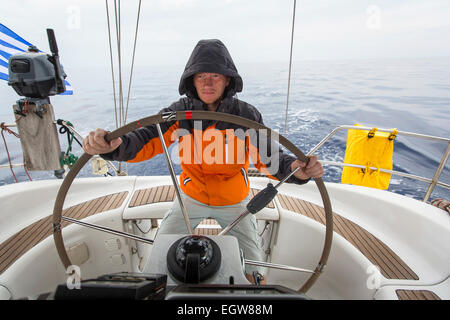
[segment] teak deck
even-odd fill
[[[0,274],[2,273],[18,259],[29,250],[49,236],[53,235],[52,222],[52,215],[39,220],[23,229],[0,244]],[[87,201],[63,210],[63,215],[71,218],[80,220],[95,214],[120,207],[127,196],[128,192],[122,192],[120,193],[112,194]],[[65,221],[61,221],[61,227],[63,228],[72,223]]]
[[[379,266],[382,275],[389,279],[401,279],[418,280],[419,278],[395,252],[369,232],[353,222],[334,213],[333,217],[334,231],[348,241],[368,258],[374,265]],[[52,217],[48,216],[23,229],[0,244],[0,275],[24,254],[47,237],[52,235]],[[63,210],[63,215],[80,220],[94,214],[121,207],[129,192],[122,192],[90,200]],[[160,202],[172,202],[175,198],[175,191],[173,186],[166,185],[135,191],[128,206],[133,207]],[[277,198],[283,208],[306,216],[320,223],[325,224],[324,210],[320,206],[289,196],[278,194]],[[396,292],[400,300],[411,299],[440,299],[437,295],[429,291],[413,290],[397,290]],[[203,227],[194,229],[196,234],[207,235],[217,235],[221,230],[214,219],[206,219],[201,223]],[[252,197],[259,191],[251,189]],[[62,228],[71,223],[63,221]],[[275,208],[273,201],[267,207]],[[209,228],[204,225],[210,225],[215,227]]]
[[[400,301],[401,300],[441,300],[439,296],[437,296],[434,292],[426,290],[399,290],[401,289],[395,291]]]
[[[389,279],[399,279],[418,280],[419,278],[406,264],[406,263],[387,246],[382,241],[378,239],[369,232],[358,225],[333,212],[333,230],[348,241],[367,257],[373,264],[379,267],[383,276]],[[278,198],[283,208],[292,211],[302,214],[325,225],[325,216],[324,209],[312,203],[284,195],[279,195]]]

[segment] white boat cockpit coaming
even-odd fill
[[[355,186],[327,183],[334,215],[334,238],[329,260],[321,276],[308,293],[312,299],[399,299],[401,290],[430,291],[442,299],[450,299],[449,267],[450,263],[450,219],[444,211],[419,201],[388,192]],[[54,291],[57,285],[71,280],[58,257],[51,234],[51,224],[42,225],[52,213],[55,196],[62,181],[54,180],[4,186],[0,198],[2,205],[0,244],[2,257],[0,275],[0,299],[34,298],[42,293]],[[74,218],[154,240],[157,233],[157,224],[171,205],[172,198],[166,194],[171,183],[170,177],[132,177],[82,178],[75,180],[64,203],[65,215],[77,211]],[[321,199],[316,186],[312,183],[301,186],[283,185],[272,204],[256,214],[267,262],[314,270],[324,244],[324,226],[320,216]],[[120,272],[142,272],[148,267],[153,245],[71,224],[63,228],[64,242],[72,263],[79,267],[79,274],[82,279],[94,278],[102,274]],[[267,284],[280,284],[297,291],[309,275],[302,272],[272,268],[266,268]],[[209,222],[200,224],[196,232],[212,235],[220,229],[219,225]],[[252,189],[262,189],[271,181],[267,178],[250,178]],[[148,203],[142,199],[153,193],[153,200]]]

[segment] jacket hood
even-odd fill
[[[193,85],[192,78],[194,74],[201,72],[217,73],[222,74],[231,78],[230,83],[225,90],[224,97],[233,97],[237,92],[241,92],[243,87],[243,82],[227,49],[221,41],[216,39],[210,39],[208,40],[200,40],[195,47],[186,65],[179,84],[179,91],[180,95],[186,94],[189,98],[198,98],[196,90]]]

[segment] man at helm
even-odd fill
[[[193,229],[205,218],[214,218],[223,227],[227,226],[245,209],[249,199],[250,186],[247,174],[251,157],[255,167],[273,179],[281,180],[298,167],[302,168],[286,181],[301,184],[308,182],[310,178],[320,178],[324,171],[316,156],[310,156],[307,164],[300,161],[284,153],[278,147],[275,152],[269,151],[271,161],[263,161],[261,154],[262,145],[245,136],[233,133],[246,129],[226,122],[207,120],[184,120],[161,123],[161,128],[165,142],[168,146],[178,139],[181,169],[180,184],[183,199]],[[189,58],[179,84],[179,92],[183,97],[161,112],[201,110],[234,114],[263,124],[262,116],[255,107],[235,97],[236,93],[242,91],[243,82],[227,49],[221,40],[200,40]],[[99,154],[107,160],[138,162],[148,160],[163,151],[156,126],[149,126],[140,128],[108,143],[103,138],[108,132],[102,129],[96,129],[83,139],[83,148],[85,152],[92,155]],[[248,215],[228,233],[236,236],[246,259],[261,261],[263,256],[255,216]],[[167,233],[180,234],[187,233],[187,228],[178,201],[174,201],[172,208],[167,212],[157,233]],[[246,266],[247,279],[253,282],[255,272],[263,272],[262,267]],[[276,163],[276,170],[272,167]]]

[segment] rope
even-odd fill
[[[4,131],[15,136],[16,138],[20,138],[19,134],[18,134],[15,132],[6,127],[4,122],[2,122],[1,124],[0,122],[1,132],[2,138],[4,143],[11,171],[14,179],[17,184],[18,182],[18,180],[13,170],[12,162],[4,134]],[[24,170],[29,180],[32,181],[32,180],[24,163]]]
[[[450,214],[450,201],[446,200],[442,198],[436,198],[430,202],[430,204],[443,210]]]
[[[127,100],[126,109],[124,120],[124,124],[126,124],[127,117],[128,111],[129,101],[131,88],[132,78],[134,66],[135,53],[136,47],[138,30],[140,13],[141,7],[141,0],[139,0],[138,12],[137,16],[136,27],[134,43],[132,58],[131,69],[129,84],[127,96]]]
[[[287,97],[286,108],[285,125],[284,129],[284,133],[286,136],[287,128],[288,109],[290,90],[291,75],[292,61],[293,46],[294,32],[295,18],[296,4],[296,0],[294,0],[293,16],[292,23],[291,39],[290,56],[289,68],[288,83]]]
[[[32,181],[32,179],[27,169],[26,170],[25,162],[24,164],[24,170],[29,180]]]
[[[113,89],[114,101],[114,106],[115,114],[116,128],[118,128],[119,127],[117,109],[116,94],[115,85],[114,66],[113,62],[112,45],[111,39],[110,20],[109,15],[108,0],[105,0],[106,8],[107,19],[108,35],[109,44],[110,52],[110,59],[112,78]]]
[[[19,134],[18,134],[15,132],[11,130],[7,127],[6,126],[4,122],[2,122],[1,124],[0,122],[0,126],[2,130],[2,131],[6,131],[10,134],[14,135],[16,138],[20,138]]]
[[[76,139],[75,140],[82,148],[82,143],[76,138],[74,132],[72,132],[72,130],[63,123],[64,120],[59,119],[58,118],[57,123],[61,126],[58,133],[63,134],[67,133],[68,135],[68,143],[72,144],[70,140]],[[66,125],[73,127],[73,125],[71,122],[67,121],[64,122],[68,124]]]
[[[65,153],[62,159],[61,160],[61,166],[68,165],[70,169],[75,163],[78,159],[78,157],[71,153],[72,149],[73,140],[77,141],[77,143],[81,146],[82,146],[81,142],[76,138],[74,133],[64,124],[63,124],[62,120],[58,120],[57,124],[61,125],[60,129],[59,130],[60,134],[64,134],[67,133],[68,145],[67,151]],[[72,123],[68,122],[70,121],[65,121],[67,125],[73,127]]]
[[[4,143],[7,154],[8,159],[10,167],[10,169],[14,178],[15,182],[18,183],[18,180],[14,173],[10,156],[6,141],[3,131],[4,133],[5,129],[8,133],[12,132],[11,130],[4,126],[4,125],[3,121],[0,125],[2,130],[1,133]],[[13,134],[17,137],[19,136],[14,133]]]

